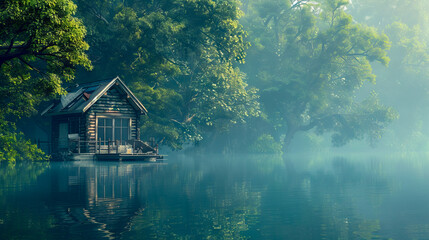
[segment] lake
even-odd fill
[[[0,239],[429,239],[429,157],[402,158],[380,157],[346,157],[300,156],[283,158],[275,156],[192,156],[178,155],[172,156],[165,163],[99,162],[85,161],[67,162],[3,164],[0,169]]]

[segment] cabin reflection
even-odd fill
[[[61,224],[65,224],[76,230],[72,232],[79,232],[79,228],[91,228],[96,231],[91,231],[95,236],[87,236],[92,237],[112,239],[116,239],[120,237],[122,233],[129,230],[134,218],[142,213],[145,208],[145,200],[141,198],[139,193],[142,189],[141,183],[144,178],[151,175],[159,166],[151,164],[139,163],[132,164],[115,163],[100,165],[95,165],[91,162],[74,162],[77,168],[67,168],[67,174],[58,173],[52,193],[62,195],[59,200],[67,202],[62,206],[68,206],[61,210],[55,211],[57,219]],[[69,176],[65,180],[63,176]]]

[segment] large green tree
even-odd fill
[[[243,23],[248,31],[252,44],[244,70],[248,75],[250,83],[260,89],[261,103],[267,116],[266,121],[271,127],[271,133],[287,146],[297,132],[315,129],[317,133],[331,132],[333,145],[341,146],[353,139],[367,139],[372,142],[381,137],[383,130],[396,116],[394,111],[379,102],[375,93],[369,95],[367,99],[361,100],[356,99],[357,92],[365,82],[376,82],[370,62],[378,62],[387,66],[389,59],[386,54],[390,44],[387,36],[378,32],[374,29],[354,22],[351,16],[345,12],[348,2],[344,0],[309,1],[298,1],[280,0],[260,1],[256,0],[246,3],[247,17]]]
[[[239,8],[239,2],[234,0],[223,0],[219,1],[205,0],[198,1],[188,0],[138,1],[110,1],[102,0],[92,1],[78,0],[79,13],[88,28],[88,42],[92,47],[89,53],[94,65],[94,71],[88,75],[82,74],[81,79],[91,80],[118,75],[127,82],[149,111],[149,115],[142,122],[142,138],[155,137],[159,143],[165,144],[174,149],[180,149],[184,143],[200,141],[211,132],[225,130],[237,122],[244,122],[247,117],[258,114],[258,106],[254,89],[248,89],[243,75],[235,65],[243,61],[248,45],[243,38],[247,35],[238,21],[242,14]]]
[[[64,92],[61,82],[73,79],[76,66],[83,66],[90,70],[91,65],[85,53],[89,46],[84,40],[86,31],[81,21],[73,16],[76,10],[76,6],[71,0],[36,0],[32,1],[10,0],[0,1],[0,131],[0,160],[13,160],[33,156],[32,152],[38,156],[42,153],[33,146],[20,134],[16,133],[14,123],[18,118],[31,116],[35,111],[35,105],[48,98]]]
[[[371,26],[377,27],[380,31],[384,31],[391,41],[392,45],[389,54],[391,61],[388,68],[382,68],[374,65],[374,71],[378,77],[378,83],[376,87],[382,101],[394,107],[398,110],[400,117],[391,128],[391,133],[386,144],[402,151],[421,151],[429,146],[429,129],[426,123],[429,111],[429,100],[428,96],[429,82],[429,17],[428,13],[429,7],[426,0],[382,0],[378,1],[372,0],[357,0],[352,3],[347,11],[353,15],[357,20]]]

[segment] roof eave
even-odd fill
[[[43,116],[52,116],[67,115],[80,114],[84,113],[84,112],[80,110],[76,110],[74,111],[60,112],[48,113]]]
[[[118,76],[109,82],[101,89],[96,94],[92,94],[91,98],[89,99],[87,103],[75,110],[71,111],[63,112],[61,111],[49,113],[49,111],[53,108],[55,104],[52,104],[44,110],[41,114],[43,116],[53,116],[73,114],[84,113],[104,95],[116,82],[120,86],[131,100],[130,102],[138,112],[142,115],[147,115],[148,111],[144,106],[132,92]]]
[[[117,80],[122,86],[133,101],[137,108],[139,108],[141,113],[145,115],[146,114],[148,113],[147,109],[144,106],[132,92],[119,77],[116,77],[115,80]]]

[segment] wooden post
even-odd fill
[[[116,148],[116,154],[118,154],[119,146],[119,140],[115,140]]]
[[[78,138],[78,153],[80,154],[81,153],[80,144],[80,135]]]
[[[108,140],[108,154],[110,154],[110,137]]]
[[[101,154],[101,138],[99,138],[98,146],[99,154]]]

